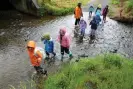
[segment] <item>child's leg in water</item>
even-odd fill
[[[81,29],[81,34],[84,38],[85,33],[85,29]]]
[[[92,29],[91,32],[91,38],[92,40],[95,39],[95,29]]]
[[[71,59],[73,57],[71,52],[70,52],[69,48],[65,47],[64,50],[65,48],[65,53],[67,53]]]
[[[43,68],[39,66],[34,66],[34,67],[38,74],[40,73],[43,74],[44,72],[43,73]]]
[[[49,58],[49,54],[46,50],[45,52],[46,54],[46,58]]]
[[[61,61],[63,61],[64,52],[65,50],[63,46],[61,46]]]
[[[55,56],[56,56],[56,53],[54,52],[51,53]]]

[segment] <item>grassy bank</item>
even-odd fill
[[[57,74],[51,75],[50,75],[48,79],[44,84],[45,89],[133,89],[133,75],[133,62],[132,60],[128,60],[124,58],[120,57],[122,56],[109,54],[108,55],[100,56],[93,58],[82,59],[78,62],[76,62],[64,65],[64,66]]]
[[[34,81],[23,82],[25,83],[20,82],[20,84],[17,89],[133,89],[133,60],[130,60],[120,56],[121,55],[115,54],[105,54],[107,55],[103,55],[92,58],[83,58],[78,61],[80,62],[72,62],[63,64],[61,69],[55,74],[50,74],[47,79],[46,76],[44,79],[43,77],[37,78],[37,79],[34,83]],[[10,89],[15,89],[15,87],[11,86],[10,85]]]
[[[43,8],[41,9],[40,10],[40,14],[43,14],[41,15],[48,13],[46,14],[53,15],[65,15],[71,13],[73,13],[74,9],[77,5],[78,2],[80,2],[84,5],[88,3],[87,2],[90,0],[45,0],[47,1],[43,0],[45,1],[39,0],[38,1],[39,5]]]
[[[109,16],[112,18],[117,20],[121,22],[125,22],[129,23],[133,22],[133,0],[111,0],[110,5],[110,9]]]

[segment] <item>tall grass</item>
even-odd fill
[[[80,2],[84,5],[88,3],[87,2],[90,0],[38,0],[39,5],[43,8],[40,10],[39,11],[39,12],[42,16],[47,13],[47,14],[54,15],[65,15],[73,12],[75,7],[76,7],[78,2]]]
[[[120,4],[120,0],[111,0],[111,3],[115,5],[116,5]]]
[[[115,54],[107,54],[99,56],[98,56],[94,58],[84,58],[82,59],[78,62],[64,63],[66,64],[62,65],[62,69],[60,70],[55,74],[49,75],[47,80],[45,82],[43,79],[38,81],[41,81],[41,83],[39,82],[34,82],[32,81],[28,83],[20,83],[19,89],[36,89],[34,88],[41,89],[133,89],[133,60],[130,60],[120,56],[121,55]],[[10,86],[11,88],[9,89],[15,89],[15,87],[11,86]]]
[[[131,11],[132,10],[133,12],[133,0],[128,0],[126,3],[127,12]]]
[[[133,66],[133,62],[132,60],[128,60],[124,58],[119,55],[107,54],[108,55],[99,56],[95,58],[83,59],[82,59],[78,62],[65,65],[62,69],[62,70],[57,73],[57,74],[49,76],[48,80],[46,81],[44,85],[45,85],[45,89],[133,89],[133,70],[132,72]]]

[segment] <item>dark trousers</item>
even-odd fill
[[[108,15],[103,15],[103,20],[105,23],[106,20],[106,16]]]
[[[80,20],[80,18],[75,20],[75,25],[79,24]]]
[[[70,53],[69,48],[61,46],[61,54],[64,55],[64,52],[68,54]]]
[[[47,76],[47,70],[43,71],[43,68],[39,66],[34,66],[34,67],[38,74],[46,74]]]
[[[48,57],[49,57],[50,54],[46,51],[45,52]],[[57,54],[54,52],[51,53],[55,56]]]
[[[34,66],[34,67],[37,72],[38,73],[42,73],[43,75],[43,68],[39,66]]]

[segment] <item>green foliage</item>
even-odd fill
[[[45,12],[51,15],[64,15],[73,11],[73,8],[61,8],[54,6],[51,5],[47,3],[48,4],[44,4],[43,7],[44,9],[45,7],[44,11],[47,11]]]
[[[20,83],[17,87],[17,88],[13,87],[15,86],[9,85],[10,89],[33,89],[38,86],[36,84],[33,80],[25,82],[20,82]]]
[[[127,11],[131,11],[133,8],[133,0],[128,0],[126,3],[126,5]]]
[[[39,85],[39,87],[42,86],[38,89],[133,89],[133,60],[126,59],[117,54],[107,54],[99,56],[98,56],[94,58],[90,58],[82,59],[78,62],[73,62],[62,65],[62,69],[55,74],[49,75],[47,80],[46,81],[41,83],[41,85],[40,86],[40,82],[38,82],[39,84],[38,85],[34,82],[32,81],[27,84],[28,83],[20,83],[19,89],[33,89],[37,86]],[[11,88],[9,89],[16,89],[12,86],[10,86]]]
[[[115,5],[118,5],[120,2],[120,0],[111,0],[111,3]]]
[[[87,0],[79,0],[75,1],[69,0],[65,1],[67,0],[38,0],[39,7],[40,5],[41,7],[38,12],[40,16],[44,16],[46,14],[55,15],[56,16],[65,15],[71,13],[73,13],[74,9],[76,6],[78,2],[79,1],[80,1],[84,4],[85,4],[89,1]]]
[[[65,65],[57,74],[49,76],[48,80],[46,81],[44,85],[45,85],[45,89],[132,89],[133,87],[133,70],[132,72],[133,66],[133,62],[132,60],[128,60],[124,58],[123,58],[119,55],[109,54],[107,54],[103,56],[99,56],[95,58],[83,59],[82,59],[77,63],[78,62]]]
[[[120,56],[118,55],[113,56],[110,54],[106,54],[104,58],[104,62],[105,68],[111,68],[113,66],[120,68],[121,68],[122,64],[122,60]]]

